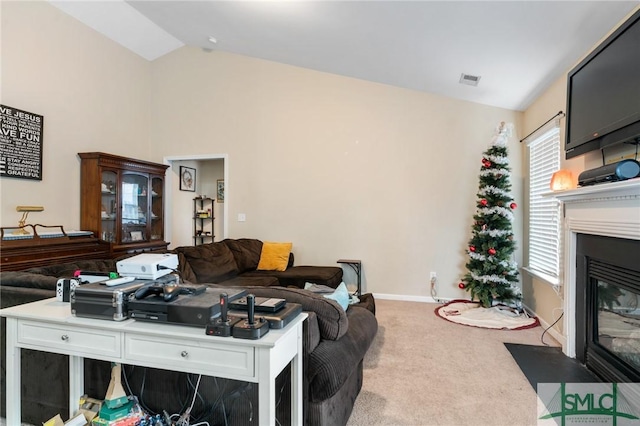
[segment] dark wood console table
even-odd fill
[[[26,225],[32,230],[29,234],[23,235],[13,234],[7,231],[17,228],[0,228],[0,271],[14,271],[81,260],[94,259],[107,259],[111,257],[109,244],[101,241],[91,233],[81,232],[65,232],[61,226],[47,227],[40,225]],[[42,231],[38,232],[37,227],[50,228],[56,228],[56,231]]]

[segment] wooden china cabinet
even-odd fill
[[[150,162],[98,152],[78,153],[81,160],[81,229],[93,231],[97,237],[111,245],[111,251],[114,256],[125,253],[165,250],[168,244],[164,239],[164,219],[165,171],[169,166]]]

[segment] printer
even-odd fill
[[[141,254],[115,262],[117,271],[120,276],[127,277],[134,277],[138,279],[144,279],[153,280],[173,272],[178,268],[178,259],[176,254],[171,254],[167,253],[161,254],[147,253],[149,254]]]

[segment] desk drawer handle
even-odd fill
[[[188,356],[188,352],[186,351],[182,351],[181,353],[181,357],[186,358]]]
[[[69,340],[69,336],[65,334],[66,335],[62,335],[61,338],[62,341],[67,341]]]

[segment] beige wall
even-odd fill
[[[365,290],[379,293],[427,297],[429,271],[438,272],[440,297],[465,297],[456,284],[464,271],[465,249],[470,235],[482,153],[487,147],[499,120],[516,123],[516,133],[510,142],[514,196],[522,204],[523,171],[521,166],[520,113],[229,54],[185,47],[150,64],[47,4],[38,2],[2,2],[2,103],[44,115],[44,178],[42,182],[2,179],[2,225],[12,225],[16,220],[16,204],[43,204],[47,210],[37,216],[38,222],[79,227],[79,165],[76,152],[98,150],[160,162],[165,158],[228,154],[227,206],[229,210],[229,236],[293,241],[297,264],[334,264],[340,256],[363,259]],[[179,193],[176,172],[170,170],[172,234],[177,235],[180,208],[187,206],[190,219],[192,193]],[[522,213],[518,212],[515,227],[517,241],[522,241]],[[247,222],[235,221],[238,213],[246,213]],[[521,250],[516,252],[516,261],[521,262]]]
[[[362,258],[367,291],[398,295],[429,296],[428,278],[430,270],[438,272],[441,297],[465,296],[456,286],[466,259],[464,251],[469,238],[478,184],[481,154],[490,142],[496,124],[502,120],[517,123],[520,115],[515,112],[220,52],[207,52],[194,48],[182,48],[154,62],[153,72],[153,147],[162,156],[229,154],[227,193],[230,237],[255,237],[265,240],[292,241],[298,264],[334,264],[339,257]],[[515,134],[511,141],[514,193],[519,201],[522,189],[521,151]],[[521,215],[517,215],[516,236],[522,236]],[[237,222],[237,213],[246,213],[247,222]]]
[[[525,272],[523,276],[524,303],[537,313],[547,324],[553,323],[559,316],[563,305],[562,296],[563,289],[560,289],[560,295],[546,282],[532,277]],[[527,135],[559,111],[566,111],[567,74],[559,79],[525,111],[523,118],[523,134]],[[601,166],[603,161],[600,152],[596,151],[566,161],[563,155],[560,167],[571,170],[577,175],[585,170]],[[606,162],[618,161],[633,151],[633,146],[622,150],[618,150],[606,157]],[[560,135],[562,147],[564,146],[565,136],[565,119],[561,119]],[[522,149],[525,170],[528,168],[527,148],[523,145]],[[587,56],[593,48],[597,47],[608,35],[606,35],[588,51],[584,53],[583,57]],[[640,8],[639,6],[609,32],[610,33]],[[553,328],[562,333],[562,321],[560,321]],[[527,259],[526,249],[523,258]],[[583,59],[579,59],[574,66],[578,64]],[[524,171],[527,177],[528,171]]]
[[[562,313],[562,299],[560,294],[549,284],[523,271],[522,281],[523,287],[523,303],[531,309],[548,325],[552,324]],[[523,122],[523,131],[525,135],[531,132],[559,111],[566,111],[566,76],[558,80],[525,111]],[[577,174],[585,169],[584,164],[586,156],[581,156],[566,162],[563,154],[562,167],[571,169]],[[528,176],[528,165],[527,146],[523,142],[522,149],[525,171],[525,176]],[[562,147],[564,145],[565,119],[560,120],[560,134]],[[561,333],[563,321],[559,321],[553,328]],[[528,259],[527,243],[525,241],[524,260]],[[526,208],[523,213],[528,224],[528,212]],[[528,191],[524,190],[527,198],[528,198]]]
[[[151,64],[94,31],[45,2],[2,2],[1,7],[1,37],[2,59],[0,78],[1,103],[44,116],[43,151],[43,181],[1,178],[1,226],[17,226],[18,214],[15,210],[16,205],[44,205],[45,212],[30,214],[31,223],[65,226],[67,230],[78,229],[80,221],[80,168],[77,153],[87,151],[102,151],[139,158],[149,158],[150,101],[150,76]]]

